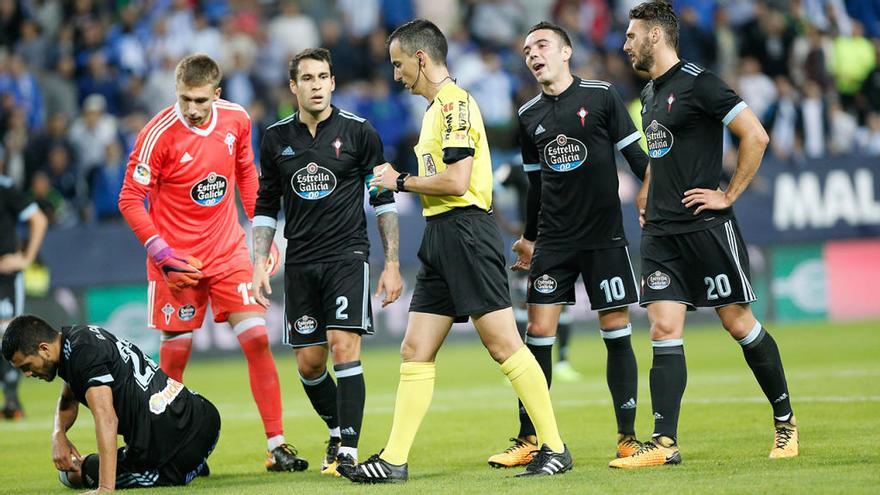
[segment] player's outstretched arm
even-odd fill
[[[67,436],[67,432],[74,424],[78,414],[79,404],[69,386],[65,383],[61,392],[56,409],[52,439],[52,451],[55,468],[60,471],[75,471],[74,461],[81,462],[82,456]]]
[[[401,295],[403,288],[403,281],[400,274],[399,253],[399,222],[397,212],[389,209],[383,212],[379,212],[380,206],[377,210],[377,223],[380,236],[382,241],[385,259],[385,264],[377,284],[376,297],[381,296],[384,290],[385,294],[382,303],[383,307],[396,301]]]
[[[746,189],[751,182],[760,166],[764,153],[769,142],[769,137],[757,117],[751,109],[746,106],[728,125],[731,132],[740,139],[736,170],[726,191],[696,188],[685,192],[685,196],[682,201],[686,207],[698,206],[694,213],[696,215],[705,210],[718,210],[730,207]]]
[[[86,392],[86,401],[94,419],[99,459],[99,486],[95,493],[101,493],[115,490],[117,459],[117,448],[118,418],[113,403],[113,394],[109,386],[103,385],[89,388]]]
[[[433,196],[462,196],[468,191],[473,163],[473,156],[468,156],[453,163],[447,164],[447,170],[431,176],[408,176],[404,183],[406,191]],[[369,187],[374,188],[398,191],[397,180],[400,175],[389,163],[375,167],[373,177],[369,183]]]

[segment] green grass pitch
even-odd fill
[[[263,466],[265,443],[255,405],[251,400],[244,358],[194,361],[187,372],[187,384],[216,403],[224,420],[220,442],[210,461],[212,477],[198,479],[185,491],[229,494],[320,493],[607,493],[877,493],[880,488],[880,358],[880,323],[869,322],[853,324],[808,323],[771,326],[784,360],[801,434],[801,457],[774,461],[767,459],[772,437],[771,412],[737,346],[720,328],[688,330],[685,340],[689,379],[679,424],[683,465],[624,472],[606,467],[615,449],[615,427],[604,376],[605,349],[594,332],[576,332],[572,346],[572,362],[588,379],[578,384],[555,383],[552,392],[560,428],[575,458],[574,471],[558,477],[522,480],[511,478],[519,470],[494,470],[485,463],[489,455],[506,447],[517,428],[514,392],[478,341],[452,342],[439,352],[434,400],[410,456],[410,482],[404,485],[365,487],[319,475],[318,468],[327,430],[312,410],[297,379],[292,351],[276,351],[284,397],[286,437],[310,460],[311,468],[305,473],[266,473]],[[0,423],[0,493],[74,493],[60,485],[51,461],[50,431],[59,385],[26,380],[21,392],[28,415],[24,421]],[[390,429],[400,360],[394,348],[369,349],[369,341],[363,359],[367,383],[367,406],[360,448],[362,460],[382,447]],[[651,433],[648,382],[650,344],[642,324],[634,336],[641,378],[637,429],[640,439]],[[94,451],[95,439],[90,414],[83,408],[70,436],[82,453]],[[182,493],[182,488],[165,488],[137,493]]]

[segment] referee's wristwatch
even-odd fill
[[[405,186],[405,180],[410,177],[411,174],[405,172],[398,175],[396,182],[396,186],[397,192],[407,192]]]

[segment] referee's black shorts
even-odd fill
[[[511,303],[502,239],[498,225],[490,213],[476,207],[454,208],[453,210],[427,218],[427,223],[418,255],[422,265],[418,274],[409,312],[420,312],[454,317],[456,322],[465,322],[469,316],[482,314],[510,307]]]

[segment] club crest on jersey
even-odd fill
[[[232,156],[234,152],[234,146],[236,139],[235,137],[232,133],[228,132],[227,133],[224,139],[224,142],[227,146],[228,151],[230,156]]]
[[[580,107],[580,108],[577,113],[577,114],[580,119],[581,126],[584,127],[585,125],[585,119],[589,113],[584,107]]]
[[[667,154],[672,148],[674,141],[673,135],[666,127],[654,120],[653,119],[646,129],[646,134],[648,149],[648,154],[650,158],[660,158]]]
[[[336,158],[340,157],[341,150],[343,143],[340,137],[336,137],[336,138],[331,144],[332,146],[335,150]]]
[[[193,185],[191,189],[191,198],[197,204],[210,207],[214,206],[222,201],[227,191],[228,185],[228,181],[226,177],[212,171],[206,178]]]
[[[145,185],[149,185],[151,178],[151,170],[148,164],[139,162],[135,166],[133,170],[132,177],[134,181],[140,184]]]
[[[650,289],[657,290],[661,290],[666,288],[671,284],[671,279],[669,275],[662,272],[658,270],[649,275],[647,279],[647,285]]]
[[[310,316],[304,315],[298,319],[294,322],[293,326],[296,331],[301,334],[306,335],[310,334],[317,330],[318,325],[316,320]]]
[[[167,325],[170,324],[171,316],[175,313],[175,309],[170,303],[166,303],[161,310],[164,315],[165,324]]]
[[[195,315],[196,311],[193,305],[188,304],[179,308],[177,312],[179,319],[183,321],[188,321],[192,319]]]
[[[557,281],[553,278],[546,274],[544,274],[534,280],[533,284],[536,291],[543,294],[549,294],[554,292],[557,288]]]
[[[331,194],[337,185],[337,179],[331,170],[320,166],[314,162],[310,162],[309,164],[295,172],[291,178],[291,185],[295,194],[304,199],[309,200],[319,200]]]
[[[556,138],[548,143],[544,149],[544,157],[548,167],[557,172],[567,172],[575,169],[582,165],[587,157],[587,149],[584,143],[574,138],[569,137],[563,134],[559,134]]]

